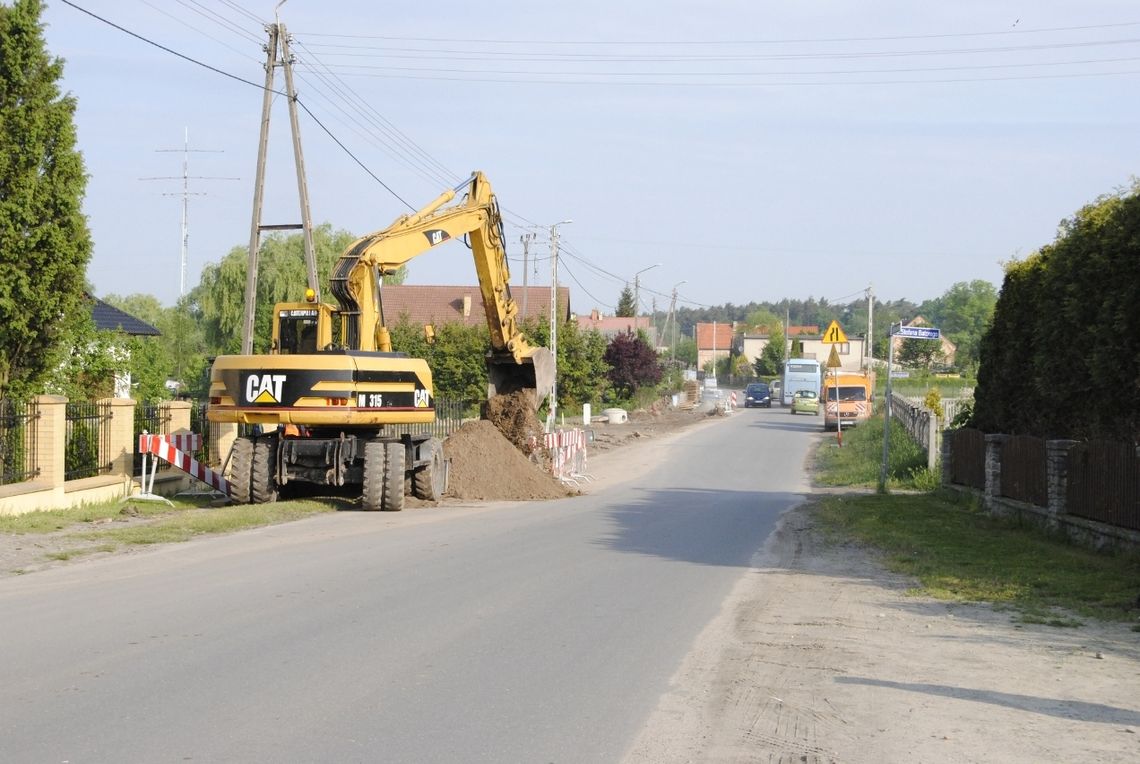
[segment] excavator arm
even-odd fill
[[[492,343],[488,361],[490,396],[511,393],[521,389],[535,390],[534,405],[538,406],[552,387],[555,370],[553,358],[548,349],[530,345],[518,326],[519,307],[511,295],[501,215],[489,182],[481,172],[476,172],[456,188],[446,191],[425,207],[413,214],[401,216],[386,228],[360,238],[347,248],[335,265],[329,285],[340,306],[342,342],[348,348],[366,351],[391,351],[391,344],[383,316],[380,288],[384,276],[390,275],[406,262],[450,240],[467,236],[474,260]],[[461,201],[448,207],[462,189],[468,189]]]

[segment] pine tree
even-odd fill
[[[41,0],[17,0],[10,6],[0,6],[0,277],[0,398],[25,396],[35,392],[69,350],[69,339],[75,326],[91,322],[85,299],[85,270],[93,248],[81,204],[87,185],[82,157],[76,148],[75,99],[60,92],[63,62],[49,55],[43,33]]]
[[[628,284],[622,289],[616,309],[615,315],[621,317],[632,317],[636,315],[636,309],[634,295]]]

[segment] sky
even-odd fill
[[[44,18],[49,52],[66,60],[62,88],[77,99],[78,142],[90,176],[84,205],[95,246],[87,274],[98,295],[152,294],[167,306],[198,283],[202,267],[249,243],[265,73],[266,24],[278,19],[291,34],[311,219],[359,235],[380,230],[480,169],[487,175],[504,212],[512,284],[551,284],[551,225],[559,231],[558,281],[570,288],[572,311],[612,313],[624,286],[638,284],[642,310],[667,309],[675,289],[679,308],[815,297],[845,304],[871,290],[879,300],[935,298],[957,282],[983,279],[1000,286],[1003,263],[1024,257],[1056,238],[1058,223],[1098,197],[1128,187],[1140,172],[1140,8],[1131,0],[917,3],[912,0],[784,2],[761,0],[597,0],[400,5],[352,0],[48,0]],[[276,95],[271,114],[263,224],[301,221],[286,100]],[[408,284],[475,284],[475,270],[466,249],[456,242],[410,262]]]

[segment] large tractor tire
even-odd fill
[[[430,501],[439,501],[447,489],[447,472],[442,442],[437,439],[433,438],[425,442],[422,447],[430,452],[430,463],[415,470],[413,478],[413,491],[415,496],[420,499]]]
[[[384,490],[381,505],[382,511],[401,511],[404,507],[404,493],[406,456],[404,444],[397,442],[390,442],[385,444]]]
[[[276,439],[259,439],[254,442],[253,448],[252,469],[250,484],[250,490],[252,502],[258,504],[276,502],[278,494],[276,484]]]
[[[253,459],[254,445],[252,440],[248,438],[238,438],[233,444],[230,461],[230,474],[231,496],[232,501],[238,504],[249,504],[252,496],[250,491]]]
[[[364,446],[363,488],[362,493],[362,508],[366,511],[377,511],[382,509],[386,455],[384,442],[379,441],[368,441]]]

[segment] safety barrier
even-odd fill
[[[553,476],[564,483],[575,485],[594,479],[587,471],[587,432],[582,429],[572,429],[570,430],[558,430],[543,434],[542,439],[543,447],[548,451]]]
[[[145,432],[138,437],[138,453],[143,454],[142,475],[142,493],[132,498],[166,500],[154,494],[153,487],[159,459],[163,460],[217,491],[229,496],[231,492],[230,485],[223,475],[198,462],[190,455],[201,448],[201,435],[197,433],[162,435],[153,435]],[[151,464],[148,476],[148,460]]]

